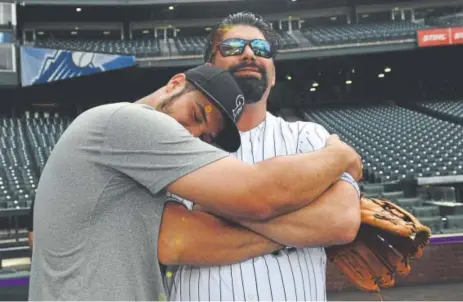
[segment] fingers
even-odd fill
[[[331,135],[327,138],[326,145],[330,145],[335,143],[339,143],[340,141],[340,139],[338,135],[334,134]]]

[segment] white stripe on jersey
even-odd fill
[[[177,268],[173,276],[166,279],[171,301],[211,300],[216,301],[265,301],[271,301],[275,300],[284,301],[294,300],[311,301],[326,301],[326,255],[323,247],[285,250],[276,255],[271,254],[262,256],[240,263],[232,265],[205,267],[184,266]],[[329,134],[323,127],[315,123],[303,122],[296,122],[290,123],[267,113],[266,120],[250,131],[241,133],[242,146],[234,155],[243,162],[254,163],[278,156],[309,152],[323,148]],[[191,201],[181,201],[191,209]]]

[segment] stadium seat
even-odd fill
[[[384,185],[380,184],[364,184],[361,189],[363,190],[361,191],[369,197],[375,197],[379,198],[380,197],[384,190]]]
[[[437,206],[413,206],[412,208],[412,212],[415,216],[419,218],[424,217],[430,217],[439,216],[439,207]]]
[[[206,44],[206,37],[192,36],[188,37],[176,37],[174,40],[175,46],[177,50],[180,55],[199,55],[203,53],[205,42]]]
[[[400,198],[402,198],[404,197],[404,193],[401,191],[399,192],[384,192],[380,195],[384,198],[395,202]]]
[[[439,234],[443,232],[443,224],[442,217],[438,216],[439,217],[420,217],[419,219],[421,223],[431,228],[431,230],[433,234]]]
[[[447,221],[447,226],[445,232],[448,233],[463,233],[463,215],[448,215],[447,217],[446,215]]]
[[[282,30],[277,31],[277,32],[279,36],[279,45],[280,49],[291,49],[298,48],[299,46],[299,42],[292,36],[287,32]]]
[[[414,207],[418,207],[422,205],[423,203],[423,201],[419,198],[397,198],[396,201],[398,205],[411,212],[413,208]]]
[[[447,117],[463,122],[463,100],[441,100],[439,101],[434,101],[418,102],[418,106],[429,111],[440,114]]]

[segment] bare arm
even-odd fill
[[[158,242],[158,257],[160,262],[166,265],[222,265],[238,263],[257,256],[271,253],[281,248],[281,245],[238,225],[234,225],[212,215],[197,211],[190,211],[180,204],[174,203],[167,203],[165,208],[162,219],[161,229]]]
[[[314,246],[326,246],[344,244],[354,240],[358,231],[360,224],[360,204],[358,194],[354,187],[346,181],[338,181],[327,191],[311,204],[299,210],[263,223],[259,222],[242,222],[240,223],[258,233],[284,245],[300,248]]]
[[[194,137],[182,126],[169,116],[152,110],[141,109],[137,106],[123,106],[113,113],[109,122],[95,131],[105,133],[105,139],[101,149],[95,150],[85,146],[81,148],[97,163],[125,175],[148,189],[154,194],[158,194],[166,189],[176,195],[195,202],[206,207],[215,214],[234,220],[239,219],[254,221],[261,221],[285,214],[304,207],[320,195],[354,164],[359,171],[361,166],[359,157],[353,149],[336,139],[328,140],[328,146],[319,151],[291,156],[282,156],[263,161],[254,165],[244,163],[224,152]]]
[[[280,244],[294,247],[327,246],[347,243],[353,240],[357,234],[360,223],[360,212],[357,192],[352,185],[344,181],[339,181],[310,205],[295,212],[268,221],[264,223],[248,222],[241,223],[249,229],[226,221],[198,210],[190,211],[180,204],[174,203],[168,203],[164,211],[158,246],[159,262],[168,265],[225,265],[241,262],[251,258],[273,252],[281,248]]]
[[[182,177],[170,184],[167,189],[176,195],[189,200],[195,200],[197,204],[201,205],[209,209],[213,213],[237,221],[258,221],[267,220],[299,209],[306,206],[328,189],[328,187],[338,180],[343,172],[347,170],[351,164],[354,152],[339,142],[321,150],[310,153],[278,157],[263,161],[253,165],[247,164],[231,157],[219,160]]]
[[[33,248],[33,225],[34,207],[35,199],[33,199],[31,204],[30,207],[27,219],[28,240],[29,246],[31,248]]]

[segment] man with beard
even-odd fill
[[[186,265],[178,267],[171,267],[166,275],[170,294],[170,300],[247,300],[270,301],[274,300],[287,301],[291,300],[318,301],[326,300],[326,261],[325,246],[349,243],[355,238],[360,224],[359,191],[356,181],[362,176],[351,170],[347,170],[332,179],[326,190],[311,201],[309,205],[297,211],[263,222],[251,222],[244,219],[235,221],[251,230],[285,246],[281,251],[260,256],[238,263],[232,263],[226,259],[220,259],[220,255],[215,256],[223,265],[207,266],[198,261],[194,263],[182,262],[186,264],[198,264],[203,266]],[[205,51],[204,58],[206,62],[229,70],[234,76],[245,95],[247,103],[238,125],[242,142],[240,149],[232,155],[247,163],[255,163],[275,157],[305,153],[315,153],[324,148],[329,135],[323,127],[315,123],[301,122],[289,123],[267,112],[267,101],[271,88],[275,83],[275,71],[274,60],[278,46],[276,33],[259,17],[249,12],[241,12],[229,16],[220,22],[211,32]],[[215,253],[214,244],[205,240],[201,250],[205,257]],[[198,206],[187,200],[182,200],[184,204],[195,212],[210,212],[207,207]],[[208,233],[204,232],[203,237],[208,238],[213,229]],[[234,242],[230,240],[228,245],[233,246]],[[312,181],[308,186],[315,185]]]
[[[34,207],[34,247],[28,300],[140,300],[147,301],[166,299],[159,262],[170,263],[181,256],[182,247],[190,243],[189,229],[211,227],[220,230],[219,220],[211,215],[182,211],[171,205],[166,205],[166,190],[193,200],[211,210],[214,214],[232,220],[263,221],[298,209],[307,205],[309,200],[320,193],[320,188],[306,186],[319,171],[311,162],[324,160],[332,169],[331,175],[327,175],[325,181],[352,165],[358,166],[356,154],[334,137],[321,153],[278,158],[253,165],[246,164],[228,155],[240,147],[240,136],[235,124],[239,119],[244,103],[243,94],[228,72],[213,66],[203,65],[175,76],[164,86],[135,103],[116,103],[95,107],[79,115],[64,132],[47,161],[39,182]],[[251,257],[277,250],[281,245],[247,230],[239,230],[240,257]],[[218,149],[204,141],[214,143],[229,152]],[[226,243],[228,233],[225,229],[221,235]],[[182,227],[187,231],[175,232],[177,227]],[[166,237],[171,231],[176,235]]]

